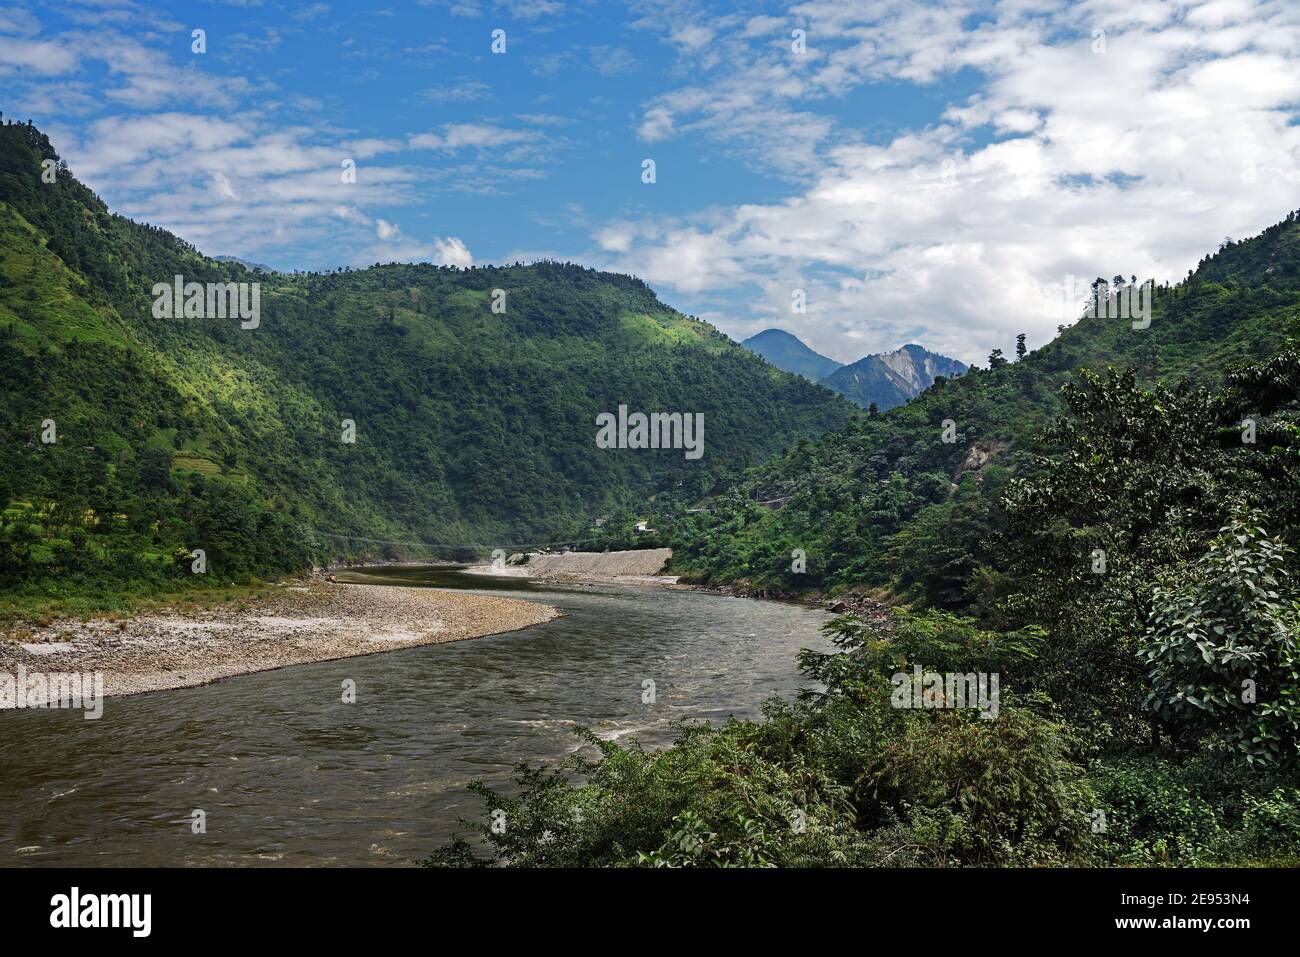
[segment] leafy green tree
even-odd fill
[[[1141,650],[1152,685],[1146,702],[1168,727],[1190,743],[1211,735],[1249,762],[1268,767],[1295,765],[1300,741],[1300,588],[1287,566],[1294,553],[1282,540],[1268,536],[1261,513],[1239,505],[1204,555],[1194,563],[1165,576],[1155,591],[1153,612]]]

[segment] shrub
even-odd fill
[[[1281,540],[1268,537],[1260,514],[1238,506],[1204,556],[1176,577],[1166,578],[1155,591],[1154,609],[1142,650],[1152,685],[1146,704],[1177,734],[1192,741],[1209,735],[1251,763],[1267,767],[1287,767],[1295,765],[1300,737],[1300,653],[1296,644],[1300,631],[1300,594],[1285,565],[1291,552]]]
[[[789,866],[936,863],[951,865],[1040,864],[1081,860],[1087,852],[1088,813],[1095,803],[1073,756],[1077,746],[1062,726],[1022,708],[1002,706],[995,720],[985,720],[971,710],[921,711],[892,707],[889,675],[895,668],[894,653],[925,652],[941,667],[960,660],[964,671],[1023,656],[1028,650],[1007,636],[991,636],[950,615],[900,613],[870,624],[846,615],[827,625],[842,649],[837,655],[805,655],[805,672],[828,682],[827,692],[796,703],[769,702],[762,722],[731,722],[720,729],[683,725],[673,746],[656,754],[584,736],[601,754],[593,762],[576,755],[554,772],[520,768],[515,798],[475,785],[488,804],[484,817],[473,824],[496,864],[516,866]],[[464,867],[484,863],[463,840],[446,846],[425,863]],[[895,626],[899,644],[884,637]]]

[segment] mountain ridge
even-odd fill
[[[596,516],[673,487],[698,496],[738,479],[744,469],[794,441],[837,427],[857,414],[851,405],[804,380],[775,369],[707,324],[668,309],[641,280],[557,262],[465,269],[427,264],[392,264],[322,273],[264,274],[210,258],[165,230],[118,216],[61,165],[54,183],[41,181],[42,161],[58,157],[45,134],[28,124],[0,125],[0,369],[9,383],[0,402],[0,588],[140,588],[187,582],[189,549],[204,547],[214,572],[231,581],[345,557],[404,557],[411,551],[384,541],[446,544],[446,557],[483,557],[496,545],[582,538]],[[596,416],[625,404],[637,410],[704,414],[707,452],[696,462],[671,449],[598,450]],[[261,314],[255,329],[232,319],[166,318],[155,309],[153,288],[179,275],[202,286],[256,282]],[[40,439],[46,421],[55,423],[49,444]],[[504,312],[492,308],[497,290],[503,291]]]
[[[892,352],[870,355],[834,371],[819,383],[867,410],[874,405],[878,411],[887,411],[910,400],[931,386],[939,378],[953,378],[967,371],[965,363],[932,352],[916,344],[907,344]]]
[[[793,334],[774,326],[742,341],[740,345],[754,352],[784,371],[803,376],[846,398],[864,410],[875,407],[877,411],[885,411],[904,403],[924,391],[939,377],[951,378],[963,373],[967,367],[964,363],[930,351],[912,342],[891,352],[871,354],[848,364],[841,364],[814,351]]]

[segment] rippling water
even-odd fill
[[[101,720],[87,722],[79,711],[0,712],[0,864],[114,865],[399,864],[416,861],[460,830],[460,817],[477,817],[483,805],[464,788],[474,778],[502,786],[517,762],[550,763],[578,746],[571,729],[584,724],[603,736],[655,746],[669,742],[674,720],[754,716],[764,698],[803,687],[794,659],[800,647],[829,648],[818,631],[828,614],[806,606],[633,586],[538,586],[519,579],[491,579],[438,568],[376,569],[355,579],[490,591],[510,590],[559,607],[567,617],[509,634],[242,676],[210,686],[107,700]],[[207,813],[207,834],[191,834],[190,813],[198,807]],[[341,681],[356,680],[358,701],[341,704]],[[657,702],[642,704],[642,681],[655,681]]]

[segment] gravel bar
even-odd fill
[[[0,642],[0,672],[16,675],[20,664],[28,673],[103,672],[105,697],[204,685],[228,677],[289,666],[461,640],[522,629],[554,619],[560,614],[555,607],[521,599],[464,594],[424,588],[334,583],[313,579],[275,587],[273,593],[261,598],[251,597],[183,614],[164,611],[121,619],[93,618],[85,622],[63,620],[34,630],[20,642]]]

